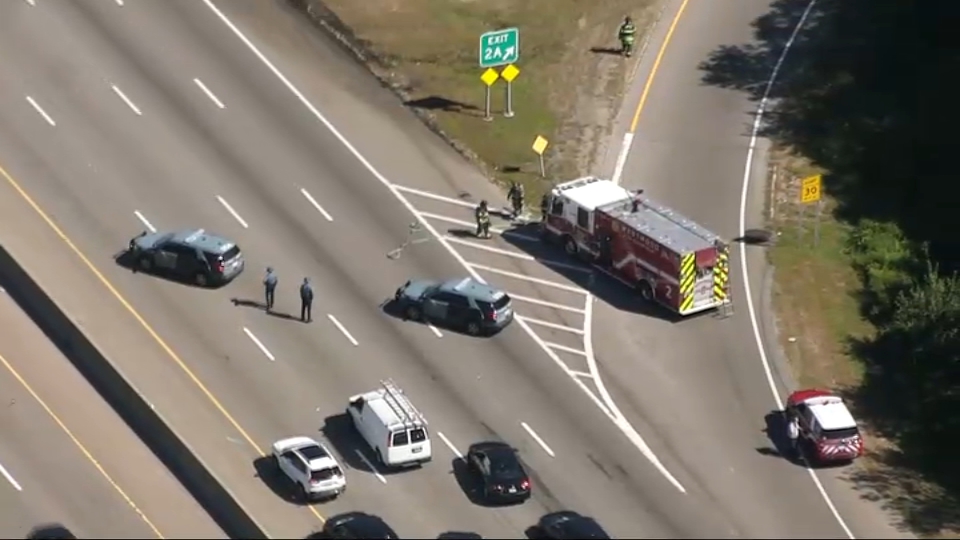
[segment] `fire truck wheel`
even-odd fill
[[[564,249],[567,254],[572,257],[576,257],[578,253],[578,247],[574,239],[568,236],[564,240]]]
[[[654,291],[652,285],[647,281],[641,281],[638,285],[638,290],[642,298],[646,301],[653,301],[654,297]]]

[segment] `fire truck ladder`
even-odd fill
[[[420,412],[413,405],[407,398],[403,391],[396,385],[392,379],[381,380],[381,384],[385,391],[383,396],[384,400],[402,422],[405,427],[409,428],[427,425],[427,421]]]
[[[719,241],[716,242],[717,254],[717,261],[714,271],[714,286],[713,290],[715,299],[719,302],[717,313],[717,318],[728,318],[734,314],[733,304],[729,294],[729,246]]]

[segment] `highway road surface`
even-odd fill
[[[219,528],[152,453],[118,417],[5,292],[0,292],[0,396],[0,477],[0,537],[21,539],[46,527],[61,526],[79,538],[227,538]]]
[[[732,257],[734,315],[724,320],[703,316],[676,324],[650,317],[638,325],[638,318],[603,303],[595,312],[596,355],[606,377],[615,382],[611,391],[632,409],[631,417],[647,418],[656,427],[657,447],[668,449],[672,461],[695,477],[703,494],[736,523],[748,523],[754,537],[877,538],[903,537],[907,534],[892,524],[896,520],[843,479],[844,469],[822,470],[815,475],[773,453],[772,437],[783,441],[782,433],[767,434],[765,416],[780,408],[770,385],[783,397],[792,389],[780,376],[785,367],[771,365],[773,377],[768,380],[763,365],[774,361],[775,336],[766,334],[772,315],[765,308],[765,270],[763,248],[746,248],[736,243]],[[637,84],[624,119],[632,144],[620,178],[625,188],[644,188],[647,194],[683,212],[729,240],[740,236],[745,229],[762,227],[767,172],[766,141],[759,139],[752,157],[748,155],[757,107],[744,93],[705,85],[700,64],[721,46],[750,43],[754,38],[751,23],[770,8],[765,0],[718,2],[694,0],[670,2],[638,72]],[[620,352],[624,345],[643,354],[625,360]],[[751,296],[746,295],[742,262],[747,261]],[[754,317],[766,350],[761,352],[753,327]],[[636,381],[636,385],[618,384],[622,381]]]
[[[4,244],[84,327],[271,536],[304,537],[330,515],[359,509],[383,515],[403,536],[431,537],[447,531],[472,531],[488,537],[519,537],[548,510],[573,509],[595,516],[616,536],[705,536],[724,528],[723,517],[702,509],[649,464],[590,393],[590,367],[567,348],[584,355],[585,296],[560,275],[527,258],[474,254],[470,260],[509,274],[472,267],[507,287],[529,319],[494,339],[474,339],[396,319],[379,308],[400,283],[414,276],[450,277],[469,273],[440,241],[415,239],[394,261],[386,257],[406,240],[413,216],[384,185],[383,173],[405,188],[451,193],[450,177],[469,183],[473,198],[497,196],[424,129],[330,45],[305,37],[313,32],[264,2],[229,2],[227,16],[263,48],[256,53],[205,2],[43,2],[0,5],[0,162],[7,174],[0,197],[5,224],[21,224]],[[198,226],[235,238],[247,254],[248,272],[228,287],[209,292],[131,272],[112,259],[139,230]],[[349,395],[374,388],[383,377],[394,377],[428,416],[434,436],[435,462],[419,471],[391,475],[369,470],[370,455],[344,425],[342,414]],[[304,508],[287,500],[289,490],[259,458],[272,441],[297,433],[326,438],[348,466],[348,492],[336,502]],[[534,473],[535,498],[520,507],[492,509],[473,503],[460,485],[458,458],[472,442],[501,437],[518,448]],[[318,297],[311,325],[244,305],[261,298],[261,271],[270,264],[280,273],[278,310],[295,313],[297,283],[311,276]],[[272,69],[290,76],[369,161],[361,160],[297,98]],[[470,213],[440,201],[434,213],[461,220]],[[522,327],[538,324],[537,343]],[[257,53],[277,59],[276,67],[266,66]],[[524,276],[542,274],[544,284]]]
[[[335,513],[358,510],[381,514],[404,537],[433,537],[447,531],[470,531],[487,537],[516,538],[548,510],[572,509],[594,516],[616,537],[780,537],[841,534],[798,471],[760,462],[752,435],[762,418],[762,370],[746,356],[706,340],[731,337],[705,320],[673,329],[647,317],[610,311],[582,288],[600,288],[583,269],[532,242],[529,229],[497,221],[497,240],[480,244],[469,239],[470,206],[484,197],[496,205],[504,199],[339,52],[293,15],[271,3],[247,1],[81,1],[69,3],[38,0],[0,4],[0,217],[4,245],[90,334],[268,533],[276,537],[303,537]],[[438,328],[398,320],[380,307],[410,276],[446,277],[472,275],[508,289],[521,315],[516,325],[492,339],[472,339]],[[246,254],[248,272],[222,290],[203,290],[131,272],[113,258],[138,231],[201,226],[237,240]],[[344,425],[342,413],[349,395],[374,388],[384,377],[393,377],[430,419],[436,459],[421,470],[389,475],[370,466],[371,454]],[[335,502],[302,508],[260,456],[274,439],[298,434],[324,438],[348,467],[348,492]],[[470,499],[458,459],[471,442],[499,437],[515,445],[534,473],[534,499],[517,508],[487,508]],[[259,310],[261,272],[269,265],[279,272],[278,316]],[[750,379],[687,367],[707,359],[686,354],[724,352]],[[298,322],[296,287],[305,275],[311,278],[318,297],[311,324]],[[757,396],[734,415],[720,414],[742,394]],[[657,346],[634,350],[636,336],[656,334]],[[682,348],[664,340],[669,334],[686,340]]]

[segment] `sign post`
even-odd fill
[[[486,85],[485,102],[485,121],[491,121],[491,88],[498,78],[503,78],[506,82],[506,104],[504,116],[510,118],[514,116],[512,104],[512,82],[519,74],[519,69],[514,65],[519,59],[519,29],[514,27],[484,33],[479,37],[478,58],[480,68],[485,70],[481,78]],[[507,66],[502,73],[497,73],[494,67]]]
[[[801,179],[800,201],[803,206],[812,203],[816,203],[816,213],[814,227],[814,247],[818,247],[820,240],[820,224],[822,212],[822,175],[818,174]]]
[[[535,140],[532,146],[533,151],[538,154],[540,171],[541,177],[545,177],[545,167],[544,158],[543,154],[549,143],[547,139],[539,135],[538,135]]]
[[[485,105],[484,112],[485,110],[484,120],[490,122],[493,118],[491,112],[491,87],[496,82],[499,77],[499,75],[496,70],[492,68],[489,68],[481,75],[481,79],[485,85]]]
[[[505,117],[510,118],[514,117],[513,104],[512,81],[520,74],[520,70],[513,64],[508,64],[500,73],[500,77],[504,79],[506,83],[505,97],[506,101],[504,115]]]

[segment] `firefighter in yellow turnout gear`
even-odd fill
[[[618,35],[621,45],[621,54],[627,57],[631,57],[633,52],[636,36],[637,29],[633,22],[631,17],[627,16],[619,28]]]
[[[476,232],[476,237],[487,239],[491,238],[490,227],[490,216],[486,199],[482,200],[475,210]]]

